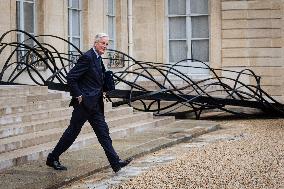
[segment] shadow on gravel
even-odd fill
[[[244,116],[228,114],[220,113],[221,114],[213,115],[208,115],[204,114],[200,119],[200,120],[204,120],[221,121],[238,120],[253,120],[258,119],[256,120],[267,119],[276,119],[275,117],[269,116],[263,113],[251,115],[252,116]]]

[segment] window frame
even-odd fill
[[[16,27],[17,29],[25,31],[25,27],[26,26],[25,19],[24,3],[28,3],[33,4],[33,32],[28,32],[26,31],[28,33],[31,35],[35,36],[36,32],[36,0],[16,0]],[[25,39],[25,34],[23,33],[19,33],[20,42],[23,42]],[[18,8],[18,4],[19,2],[19,6]],[[17,35],[17,39],[18,41],[18,37]],[[18,18],[18,16],[19,17],[19,21]],[[19,16],[18,15],[19,13]]]
[[[115,21],[116,17],[116,0],[108,0],[106,1],[107,3],[107,10],[106,14],[107,18],[107,29],[109,37],[109,42],[114,45],[112,45],[112,49],[115,49],[116,47],[116,19]],[[109,8],[110,2],[111,1],[112,1],[112,10],[113,10],[111,14],[110,10],[110,6]],[[113,23],[111,28],[109,27],[110,25],[109,21],[111,18],[112,22]],[[113,36],[109,34],[111,29],[112,31]]]
[[[68,11],[68,41],[75,45],[73,39],[79,39],[79,47],[78,47],[81,51],[83,43],[82,26],[82,0],[78,0],[79,6],[78,4],[78,8],[74,8],[73,5],[72,0],[68,0],[67,5]],[[72,15],[73,11],[77,11],[79,15],[79,27],[78,25],[79,31],[79,35],[74,35],[73,32],[73,27],[74,21],[72,16],[69,16]],[[71,52],[75,50],[71,45],[68,45],[68,51]],[[71,14],[70,13],[71,11]]]
[[[36,11],[36,6],[37,0],[16,0],[16,29],[24,31],[33,36],[35,36],[36,32],[36,16],[37,18]],[[24,62],[29,63],[33,62],[36,58],[33,53],[28,53],[28,50],[24,47],[20,46],[17,50],[16,54],[16,58],[18,63],[16,69],[21,71],[25,67],[22,63],[21,65],[20,62]],[[25,20],[26,13],[25,8],[26,3],[31,4],[33,5],[32,12],[33,16],[32,21],[33,27],[31,27],[33,31],[32,32],[28,31],[25,30],[27,24]],[[29,41],[26,41],[25,37],[29,37],[27,35],[19,31],[16,35],[16,39],[18,43],[22,43],[28,46],[33,47],[34,47],[35,43],[34,39],[30,41],[31,43],[29,44]],[[45,70],[45,66],[43,66],[39,64],[33,64],[34,67],[38,70]]]
[[[192,42],[194,41],[203,40],[207,40],[208,42],[208,59],[205,63],[209,64],[210,62],[210,23],[209,17],[210,19],[209,8],[210,2],[208,1],[208,10],[207,14],[201,13],[191,13],[191,5],[190,0],[185,0],[186,6],[185,14],[170,14],[169,10],[170,10],[169,0],[165,0],[166,26],[166,40],[167,48],[166,46],[167,55],[166,59],[168,63],[173,64],[177,62],[171,62],[170,59],[171,59],[170,54],[170,42],[173,41],[185,41],[186,45],[186,53],[187,59],[191,59],[192,57]],[[195,17],[200,17],[203,16],[207,16],[208,20],[208,38],[193,38],[192,35],[192,18]],[[185,38],[175,39],[170,39],[170,18],[177,18],[180,17],[185,17],[186,21],[186,29]],[[188,74],[192,74],[190,70],[187,70],[186,73]],[[207,75],[209,73],[201,73],[198,75],[202,74],[206,74]]]

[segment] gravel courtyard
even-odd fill
[[[209,133],[195,139],[196,141],[180,144],[170,149],[175,153],[176,157],[173,161],[151,168],[137,176],[131,178],[127,181],[111,187],[112,189],[135,188],[140,189],[145,188],[188,188],[192,189],[196,188],[237,189],[275,189],[284,188],[284,119],[259,119],[257,120],[236,120],[220,121],[221,129],[217,131]],[[201,141],[207,140],[206,144]],[[200,144],[194,146],[193,143]],[[162,150],[156,154],[164,152]]]

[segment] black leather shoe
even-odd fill
[[[122,168],[128,165],[128,164],[134,159],[130,158],[126,160],[119,160],[118,165],[112,166],[112,168],[115,173],[121,170],[121,168]]]
[[[46,165],[50,167],[52,167],[56,170],[66,170],[68,169],[64,166],[60,164],[59,160],[52,157],[48,156],[46,161]]]

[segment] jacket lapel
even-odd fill
[[[101,66],[101,62],[99,61],[102,61],[98,59],[93,49],[91,49],[92,55],[92,63],[95,67],[95,71],[97,74],[97,75],[101,82],[102,82],[102,81],[103,77],[102,79],[103,74]]]

